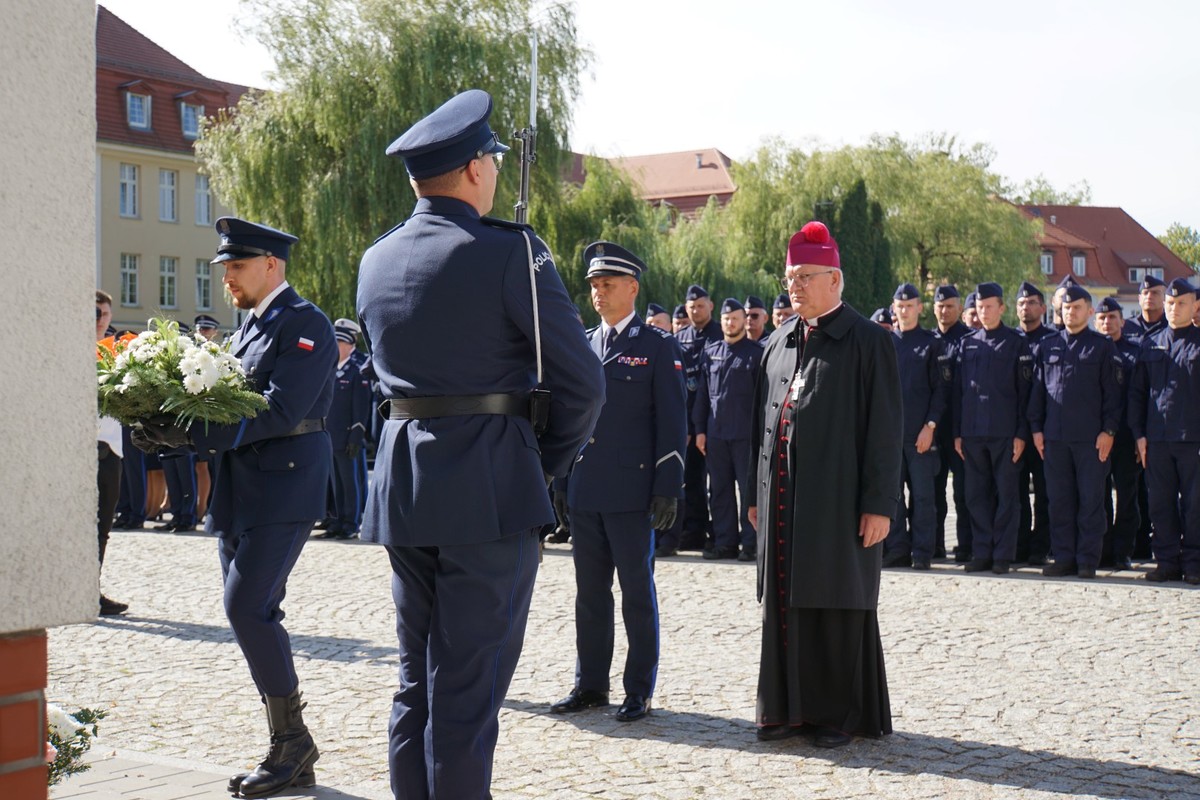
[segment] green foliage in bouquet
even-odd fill
[[[188,428],[195,422],[231,424],[253,416],[267,407],[266,399],[248,386],[240,361],[228,351],[228,346],[206,341],[200,335],[191,336],[180,334],[177,322],[155,318],[144,333],[114,341],[104,340],[97,347],[97,372],[100,413],[114,418],[126,425],[165,414],[174,416],[181,427]]]
[[[48,785],[56,785],[65,778],[88,770],[91,766],[82,762],[82,757],[91,748],[92,739],[98,735],[98,721],[106,717],[106,712],[89,709],[81,709],[71,716],[56,706],[47,705],[47,742],[55,748],[56,754],[53,761],[49,763]]]

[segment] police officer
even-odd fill
[[[217,341],[220,337],[220,323],[212,316],[205,314],[199,314],[194,318],[193,327],[195,331],[209,341]]]
[[[946,486],[953,472],[952,492],[956,514],[956,546],[954,554],[956,563],[965,563],[971,560],[972,534],[968,507],[965,497],[965,474],[962,460],[955,449],[953,441],[952,405],[947,399],[947,407],[942,420],[934,433],[940,458],[939,472],[935,478],[934,496],[936,511],[935,557],[945,557],[945,521],[948,514]],[[962,300],[955,284],[943,284],[934,289],[934,315],[938,325],[933,332],[942,342],[942,352],[939,358],[943,379],[949,386],[953,386],[953,373],[958,343],[971,330],[962,321]]]
[[[893,319],[890,307],[882,307],[876,309],[870,316],[871,321],[888,331],[893,331]]]
[[[327,422],[333,454],[331,481],[332,500],[326,532],[320,538],[349,539],[357,536],[360,524],[360,496],[365,494],[367,488],[359,473],[359,464],[373,407],[370,380],[362,371],[359,360],[354,357],[358,325],[347,319],[337,319],[334,325],[339,359],[335,369],[333,398]]]
[[[772,326],[777,330],[789,319],[797,315],[792,306],[788,293],[784,292],[777,295],[773,303],[772,310]]]
[[[1136,440],[1140,460],[1146,469],[1151,515],[1154,527],[1152,545],[1156,568],[1144,576],[1153,583],[1182,579],[1193,585],[1200,584],[1200,329],[1191,324],[1196,298],[1194,286],[1178,277],[1165,290],[1165,316],[1168,328],[1144,337],[1129,396],[1129,421]]]
[[[1110,455],[1111,467],[1104,495],[1107,526],[1102,549],[1100,566],[1121,569],[1130,569],[1132,555],[1141,517],[1138,486],[1142,470],[1137,460],[1136,446],[1128,420],[1128,409],[1126,398],[1141,347],[1124,335],[1122,306],[1111,296],[1103,299],[1097,306],[1095,321],[1097,331],[1109,337],[1113,342],[1121,363],[1123,395],[1121,419]],[[1115,511],[1113,505],[1115,493]]]
[[[909,566],[918,570],[928,570],[935,552],[936,510],[934,499],[934,481],[941,463],[935,436],[949,401],[950,383],[943,370],[947,366],[942,359],[943,341],[932,332],[919,326],[922,304],[919,292],[910,282],[898,286],[893,297],[893,344],[896,350],[903,396],[903,454],[899,497],[903,498],[904,483],[908,486],[909,508],[900,507],[892,522],[885,544],[883,567]]]
[[[671,318],[665,308],[658,304],[652,302],[647,305],[647,312],[645,321],[647,325],[672,333]]]
[[[1065,288],[1061,306],[1064,330],[1042,339],[1035,355],[1035,371],[1028,412],[1033,442],[1045,462],[1054,563],[1044,566],[1043,575],[1058,577],[1075,574],[1084,579],[1095,578],[1107,525],[1104,515],[1104,497],[1109,461],[1124,404],[1124,375],[1115,346],[1110,339],[1088,327],[1093,311],[1092,296],[1080,285]]]
[[[675,308],[672,314],[672,333],[677,334],[690,324],[685,304],[678,304]]]
[[[757,372],[762,355],[762,346],[748,335],[747,310],[735,298],[727,298],[722,305],[719,318],[724,338],[707,345],[700,358],[699,384],[692,416],[696,445],[706,459],[714,542],[703,554],[704,559],[733,559],[754,562],[757,551],[756,533],[747,515],[753,496],[749,481],[751,429]]]
[[[391,409],[382,430],[360,538],[386,546],[393,572],[401,677],[389,724],[389,756],[392,790],[396,798],[483,798],[488,796],[500,709],[521,652],[538,560],[539,532],[555,521],[546,478],[563,477],[591,431],[604,400],[604,378],[546,245],[525,226],[484,217],[493,204],[503,146],[488,124],[493,101],[485,91],[474,89],[457,94],[390,144],[388,154],[402,158],[418,199],[410,218],[379,238],[362,257],[356,305],[374,371]],[[463,306],[472,309],[471,327],[430,336]]]
[[[976,307],[977,296],[975,292],[971,292],[966,297],[963,303],[962,320],[967,327],[972,330],[979,330],[982,326],[980,322]]]
[[[254,417],[233,425],[193,425],[187,433],[173,426],[144,426],[150,444],[177,448],[189,443],[215,459],[215,482],[206,530],[218,536],[227,616],[266,707],[271,745],[266,757],[252,773],[234,775],[228,789],[245,797],[262,797],[291,786],[312,786],[318,751],[301,715],[303,705],[281,609],[287,580],[316,521],[324,516],[330,465],[330,444],[324,421],[330,405],[336,349],[331,326],[322,312],[301,297],[287,283],[285,272],[291,246],[298,238],[272,227],[224,216],[215,223],[222,240],[213,263],[224,265],[223,282],[238,307],[250,312],[231,342],[231,352],[240,358],[250,384],[264,395],[269,406]]]
[[[1139,314],[1124,323],[1124,335],[1140,345],[1141,340],[1167,328],[1168,323],[1164,313],[1164,305],[1168,285],[1161,279],[1152,275],[1146,275],[1139,287]]]
[[[1028,342],[1015,330],[1003,324],[1003,288],[992,282],[977,285],[975,306],[983,327],[962,339],[956,357],[953,394],[955,447],[966,466],[966,491],[973,531],[972,558],[965,566],[966,572],[991,571],[1006,575],[1015,556],[1018,519],[1017,465],[1029,439],[1026,411],[1032,376],[1032,353]]]
[[[766,324],[770,316],[762,299],[753,295],[748,295],[744,305],[747,317],[746,332],[747,337],[761,345],[766,335]]]
[[[614,568],[621,586],[623,622],[629,642],[623,677],[625,699],[615,715],[618,721],[635,721],[649,713],[659,658],[658,608],[653,573],[654,529],[664,530],[672,525],[683,486],[683,450],[686,445],[685,396],[680,349],[672,336],[643,324],[633,307],[645,265],[636,255],[614,243],[600,240],[585,248],[584,259],[594,307],[603,321],[587,335],[603,367],[607,387],[606,400],[594,432],[577,459],[570,476],[568,498],[577,589],[576,606],[577,663],[575,684],[567,697],[550,706],[553,713],[567,713],[607,705],[614,638],[614,602],[611,590]]]
[[[1019,465],[1018,485],[1019,489],[1020,519],[1018,530],[1016,560],[1035,566],[1046,565],[1050,545],[1048,497],[1043,459],[1036,447],[1026,447]],[[1057,329],[1042,323],[1046,310],[1044,295],[1038,287],[1029,282],[1022,282],[1017,291],[1017,313],[1019,330],[1029,343],[1036,360],[1039,344],[1043,339],[1056,333]],[[1031,510],[1028,488],[1032,484],[1033,506]]]

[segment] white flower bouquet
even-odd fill
[[[47,736],[47,758],[49,765],[48,785],[56,785],[65,777],[88,770],[90,766],[82,762],[83,755],[90,749],[92,739],[98,736],[98,721],[106,716],[106,712],[82,709],[71,715],[56,705],[47,703],[46,708]]]
[[[206,340],[198,334],[191,336],[180,334],[177,322],[155,318],[151,320],[147,331],[134,336],[128,335],[117,340],[104,339],[97,346],[97,373],[100,413],[131,427],[140,421],[168,416],[181,428],[187,429],[195,422],[230,424],[255,415],[267,407],[266,399],[248,386],[240,361],[224,346]]]

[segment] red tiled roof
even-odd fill
[[[651,201],[666,201],[678,206],[690,199],[694,205],[703,205],[711,195],[727,200],[736,190],[730,171],[731,159],[715,148],[640,156],[611,158],[611,163],[626,172],[639,187],[642,198]]]
[[[212,115],[222,108],[234,106],[249,88],[207,78],[150,40],[102,6],[97,6],[96,29],[96,99],[97,139],[170,151],[191,152],[194,141],[183,136],[180,101],[204,106],[206,115]],[[151,117],[149,130],[132,129],[126,121],[126,95],[128,88],[151,97]]]

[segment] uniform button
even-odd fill
[[[291,469],[295,467],[295,466],[294,462],[288,462],[288,468]]]
[[[639,469],[644,469],[645,467],[645,465],[643,464],[639,464]]]
[[[783,377],[782,379],[781,377],[781,383],[785,384],[788,383],[788,379],[787,377]]]
[[[778,402],[774,402],[773,404],[772,402],[772,408],[774,409],[779,407],[779,406]]]
[[[210,449],[209,452],[210,454],[215,455],[217,451],[214,449]]]
[[[766,427],[766,432],[767,434],[771,434],[772,433],[772,429],[768,427],[767,429]]]
[[[595,443],[595,439],[594,437],[590,437],[589,440],[589,444],[593,444]]]
[[[627,381],[631,381],[631,376],[626,376],[625,379]]]

